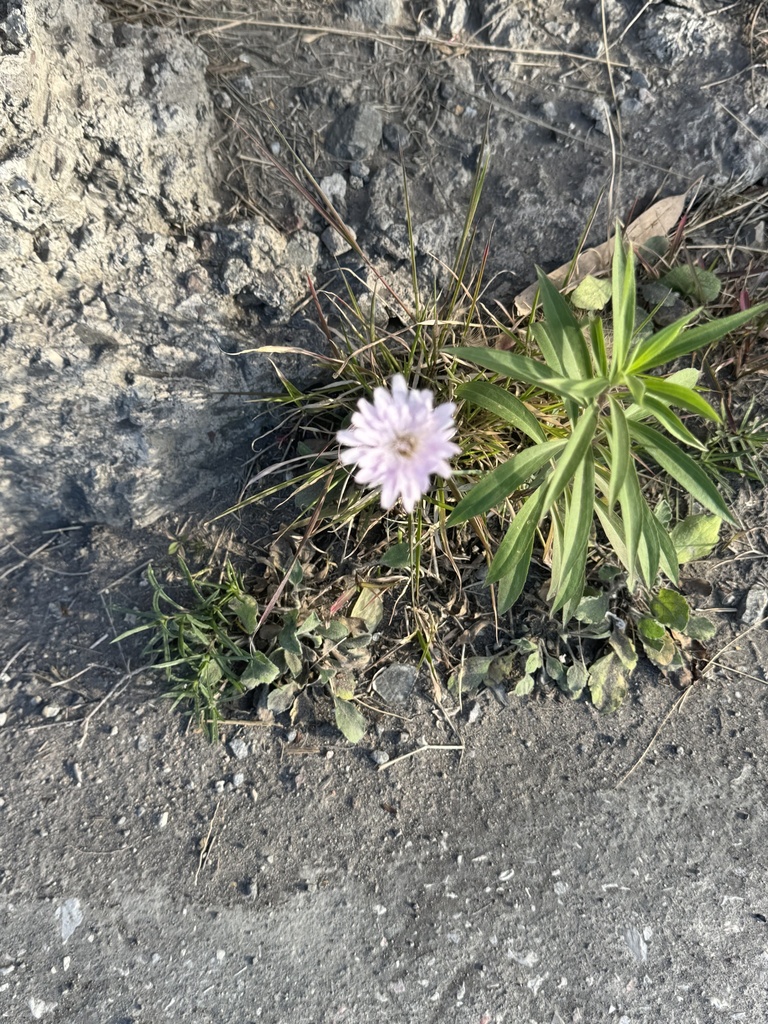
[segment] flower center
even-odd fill
[[[392,443],[392,447],[395,453],[400,457],[409,458],[413,455],[417,447],[415,438],[409,434],[403,434],[395,437]]]

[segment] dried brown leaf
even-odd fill
[[[636,247],[653,237],[670,234],[681,217],[685,204],[686,194],[681,194],[660,200],[634,220],[626,229],[626,237]],[[569,287],[574,287],[588,275],[598,276],[609,271],[613,254],[614,238],[596,247],[585,250],[578,257],[569,281]],[[519,315],[530,315],[538,287],[538,283],[533,283],[515,298],[515,308]],[[570,261],[550,273],[548,277],[558,288],[564,283],[571,265]]]

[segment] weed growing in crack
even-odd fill
[[[330,696],[337,727],[354,743],[366,732],[362,676],[403,649],[416,649],[441,704],[444,681],[456,701],[485,685],[504,703],[509,692],[523,697],[546,679],[574,700],[586,693],[599,709],[610,712],[621,703],[641,651],[664,672],[684,681],[714,629],[677,591],[679,564],[711,552],[723,522],[733,521],[721,493],[722,472],[755,469],[759,439],[752,424],[734,433],[727,404],[722,415],[701,395],[700,382],[711,384],[712,372],[679,363],[694,352],[711,353],[719,341],[767,312],[765,303],[708,321],[699,308],[679,313],[680,298],[724,302],[716,271],[697,262],[677,265],[664,237],[627,244],[617,229],[609,279],[586,276],[565,297],[541,271],[530,317],[514,323],[494,315],[484,306],[483,271],[488,250],[472,273],[473,222],[487,166],[483,157],[447,287],[428,291],[420,279],[404,182],[411,265],[410,289],[399,295],[371,265],[343,223],[324,201],[315,204],[359,255],[377,283],[366,296],[347,275],[345,293],[312,293],[328,351],[320,356],[287,347],[281,349],[317,359],[325,381],[303,392],[278,372],[283,391],[269,399],[280,414],[281,458],[257,473],[233,511],[269,501],[291,514],[276,540],[290,545],[290,555],[258,604],[228,562],[218,585],[182,569],[193,598],[187,607],[174,603],[152,575],[154,617],[147,625],[176,699],[189,700],[200,723],[214,736],[223,708],[253,690],[263,713],[299,717],[306,694]],[[717,429],[709,438],[701,427],[708,421]]]
[[[478,381],[459,389],[458,394],[497,413],[532,437],[534,444],[480,479],[452,511],[446,525],[457,525],[488,513],[525,488],[528,495],[511,522],[491,562],[488,580],[499,584],[499,612],[512,608],[526,582],[536,532],[548,517],[551,582],[549,594],[552,612],[561,611],[567,622],[582,598],[595,516],[627,574],[630,592],[638,575],[652,588],[660,568],[672,582],[678,583],[677,559],[671,539],[644,497],[637,465],[651,460],[676,479],[695,501],[727,521],[733,521],[715,483],[681,445],[704,451],[707,447],[691,432],[673,409],[677,408],[720,424],[720,416],[695,388],[700,374],[694,369],[682,369],[663,377],[651,372],[714,342],[768,309],[767,304],[692,328],[693,310],[657,332],[645,333],[636,323],[636,282],[633,253],[616,234],[611,281],[612,317],[608,336],[600,315],[581,320],[541,270],[538,275],[545,318],[529,328],[543,359],[497,350],[460,347],[453,350],[455,357],[491,370],[503,383]],[[545,429],[509,389],[519,382],[556,397],[561,403],[556,429]]]
[[[525,329],[500,323],[479,305],[481,275],[466,282],[468,225],[445,306],[418,307],[414,322],[385,337],[369,321],[355,334],[344,333],[345,351],[329,389],[304,398],[291,394],[299,410],[310,409],[323,393],[329,412],[346,379],[376,396],[382,416],[390,399],[384,388],[391,376],[407,402],[406,375],[457,406],[458,441],[451,477],[443,458],[442,480],[431,494],[425,476],[411,491],[384,485],[378,523],[410,538],[392,547],[411,568],[412,632],[427,660],[448,653],[435,628],[427,635],[421,563],[453,567],[462,587],[462,559],[471,538],[466,523],[479,540],[488,566],[487,584],[498,584],[493,596],[496,621],[516,604],[527,583],[535,547],[549,570],[548,612],[562,614],[563,629],[554,656],[538,643],[516,637],[513,652],[475,658],[469,674],[487,684],[504,669],[519,695],[531,692],[536,675],[543,673],[573,697],[588,689],[596,706],[609,710],[618,705],[637,660],[635,637],[651,660],[664,670],[683,672],[691,640],[704,641],[712,630],[701,622],[687,635],[678,616],[668,622],[662,611],[646,614],[663,596],[678,592],[659,587],[659,572],[677,586],[682,555],[669,521],[650,500],[661,468],[687,496],[688,506],[700,505],[712,515],[689,516],[676,530],[695,522],[698,533],[717,536],[722,521],[733,522],[716,482],[707,471],[713,446],[691,430],[696,418],[715,424],[721,436],[726,430],[722,417],[699,392],[700,370],[685,366],[663,375],[663,368],[714,344],[768,311],[766,303],[712,321],[695,323],[702,311],[695,308],[654,330],[654,316],[672,293],[713,301],[720,293],[719,278],[710,270],[688,265],[650,271],[657,290],[642,293],[659,301],[652,313],[639,308],[635,254],[617,229],[610,280],[585,277],[567,300],[541,271],[538,278],[543,318],[532,316]],[[344,453],[333,463],[339,442],[352,445],[354,428],[371,431],[370,416],[350,412],[347,398],[337,406],[337,419],[354,425],[325,435],[326,474],[340,475],[347,506],[336,506],[330,521],[350,527],[355,523],[354,503],[368,502],[364,538],[377,514],[372,499],[352,484],[343,464],[359,460]],[[613,558],[621,565],[622,606],[613,612],[589,584],[599,562]],[[662,267],[667,240],[653,237],[642,248],[643,266]],[[383,481],[381,464],[356,479],[370,486]],[[461,670],[450,674],[452,689],[464,692]],[[563,641],[570,631],[578,638],[579,654]],[[586,665],[580,642],[591,641],[591,662]],[[368,438],[373,451],[386,431]],[[375,410],[363,396],[359,410]],[[597,640],[608,652],[594,657]],[[599,313],[611,302],[610,318]],[[407,500],[395,507],[398,492]]]

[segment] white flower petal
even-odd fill
[[[388,477],[382,482],[381,497],[381,504],[383,508],[388,509],[392,508],[397,501],[398,493],[395,479]]]
[[[390,388],[378,387],[373,391],[373,402],[360,398],[349,428],[338,432],[337,439],[348,450],[341,451],[339,458],[343,465],[357,465],[355,480],[362,485],[381,489],[381,503],[384,508],[392,508],[400,497],[406,510],[411,513],[421,498],[430,488],[432,475],[450,476],[449,459],[460,452],[460,447],[449,439],[455,434],[454,414],[456,407],[454,403],[443,403],[435,409],[433,393],[427,389],[409,390],[403,375],[397,373],[390,383]]]

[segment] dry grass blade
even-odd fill
[[[215,840],[213,835],[213,831],[218,813],[221,805],[221,799],[216,804],[205,839],[201,841],[200,848],[200,853],[197,868],[194,877],[193,885],[197,886],[199,877],[202,870],[207,864],[210,857]]]
[[[425,752],[437,750],[442,751],[459,751],[464,752],[465,748],[464,744],[424,744],[423,746],[419,746],[408,752],[384,763],[378,766],[378,772],[386,771],[406,760]]]

